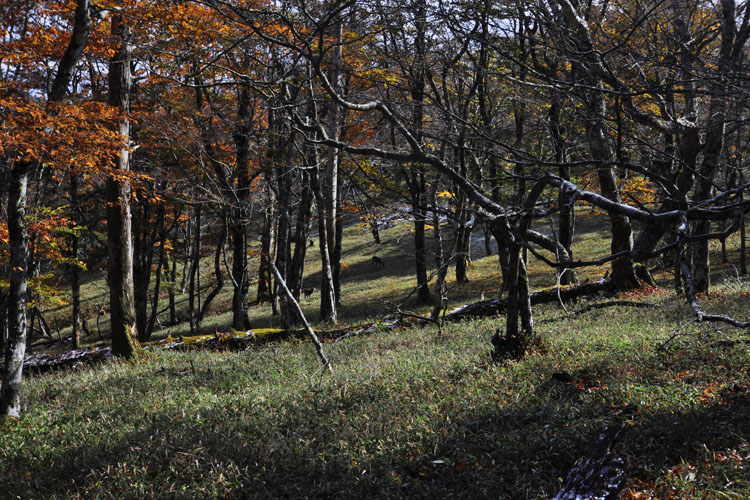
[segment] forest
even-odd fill
[[[747,278],[746,212],[750,210],[750,142],[744,116],[750,117],[750,4],[735,0],[327,0],[314,2],[251,0],[17,0],[0,5],[0,256],[0,481],[12,498],[447,498],[747,498],[750,494],[750,282]]]

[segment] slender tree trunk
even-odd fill
[[[295,299],[299,301],[300,291],[303,287],[303,280],[306,252],[308,247],[307,243],[310,231],[312,220],[312,205],[313,195],[310,180],[310,174],[307,169],[303,169],[300,176],[301,188],[301,192],[296,221],[293,240],[294,244],[294,252],[291,265],[289,278],[287,283]]]
[[[568,260],[561,260],[558,254],[558,269],[560,285],[568,285],[575,281],[574,271],[568,266],[572,257],[572,246],[574,234],[575,211],[571,203],[571,195],[564,190],[560,190],[558,196],[559,213],[558,218],[559,229],[558,234],[558,241],[567,252]],[[548,113],[548,123],[555,161],[558,165],[558,175],[565,180],[570,180],[570,171],[568,166],[564,164],[566,160],[565,147],[565,142],[561,132],[560,113],[562,107],[559,95],[554,95]]]
[[[202,207],[199,203],[194,206],[194,221],[192,225],[193,240],[191,254],[191,260],[188,283],[188,312],[191,334],[198,335],[199,325],[197,319],[201,308],[200,285],[200,266],[201,244],[201,222]]]
[[[177,260],[176,250],[174,249],[170,252],[169,259],[171,264],[171,268],[169,276],[168,300],[169,302],[169,325],[176,325],[177,321],[175,293],[177,274]],[[179,225],[180,210],[176,208],[175,211],[174,218],[175,240],[177,239],[179,232]],[[175,248],[176,246],[176,240],[175,242]]]
[[[290,246],[289,242],[290,232],[290,210],[291,198],[290,169],[284,160],[276,168],[277,198],[278,206],[277,210],[278,222],[276,233],[277,248],[275,264],[285,283],[288,279],[290,263]],[[279,312],[283,327],[287,328],[296,324],[297,318],[293,309],[285,294],[277,294],[279,302]],[[280,286],[277,282],[276,287]]]
[[[420,302],[425,303],[429,303],[431,299],[427,276],[426,244],[425,225],[427,215],[423,205],[424,185],[423,183],[421,191],[412,201],[414,215],[414,234],[415,256],[415,264],[417,279],[417,292]],[[423,170],[425,167],[415,167],[419,170]],[[424,180],[424,175],[419,175],[422,181]]]
[[[214,287],[208,294],[202,304],[198,312],[195,320],[196,328],[195,327],[196,334],[200,334],[201,325],[206,315],[213,300],[216,298],[223,288],[224,283],[224,279],[221,267],[222,256],[225,250],[224,248],[227,235],[227,227],[224,223],[214,252],[214,271],[216,278],[216,283]]]
[[[147,336],[146,332],[148,320],[148,304],[149,286],[151,281],[153,257],[155,250],[154,246],[155,232],[148,229],[151,217],[150,210],[151,201],[144,198],[146,193],[141,193],[141,211],[136,210],[136,215],[140,211],[140,216],[134,217],[132,222],[133,232],[136,236],[133,245],[134,303],[138,336],[139,341],[145,341]]]
[[[166,260],[166,211],[164,204],[160,203],[158,209],[157,215],[159,238],[159,249],[158,260],[156,270],[154,287],[151,304],[151,311],[142,336],[138,339],[143,342],[151,338],[157,318],[162,275]]]
[[[74,349],[78,349],[80,345],[80,326],[81,322],[80,311],[80,267],[78,262],[79,258],[79,237],[76,227],[71,234],[70,239],[70,257],[72,261],[68,268],[70,274],[72,302],[72,336]],[[71,206],[74,214],[74,218],[77,219],[80,212],[78,186],[78,176],[72,172],[70,179],[70,192]]]
[[[431,298],[427,278],[425,227],[427,216],[425,209],[426,181],[426,167],[422,164],[416,164],[411,166],[407,177],[414,219],[415,268],[417,281],[417,292],[420,302],[427,304],[431,303]],[[426,81],[427,27],[427,4],[425,0],[417,0],[414,5],[414,22],[415,26],[413,75],[410,89],[412,110],[411,122],[416,140],[421,143],[423,139],[424,105]]]
[[[321,255],[321,263],[322,267],[321,280],[321,299],[320,312],[322,321],[333,323],[337,322],[337,314],[333,281],[333,275],[328,255],[329,255],[327,246],[328,242],[326,231],[327,229],[325,223],[320,216],[318,219],[319,241],[319,248]],[[317,172],[313,169],[311,172],[311,185],[316,199],[316,203],[319,207],[323,204],[324,198],[318,180]]]
[[[274,247],[275,209],[276,202],[274,192],[270,185],[271,179],[266,179],[264,186],[264,202],[265,210],[263,216],[263,228],[261,236],[261,256],[258,273],[258,284],[256,302],[259,304],[266,301],[271,301],[272,293],[272,274],[269,262],[274,258],[272,250]]]
[[[327,237],[328,260],[332,271],[333,289],[336,306],[340,303],[341,233],[341,198],[339,174],[339,150],[330,146],[327,151],[326,168],[326,175],[324,185],[325,207],[324,211]],[[341,94],[343,90],[343,74],[341,68],[341,64],[343,56],[343,22],[339,17],[333,25],[334,46],[332,52],[331,66],[329,72],[329,79],[337,94]],[[333,140],[338,140],[340,131],[341,111],[340,106],[331,100],[328,110],[326,135]]]
[[[440,318],[440,312],[446,310],[448,303],[448,289],[446,283],[446,278],[448,271],[449,264],[445,251],[440,220],[437,210],[433,210],[432,220],[436,249],[437,280],[436,287],[437,293],[434,298],[431,319],[438,321]],[[433,207],[437,207],[437,189],[432,190],[432,201]],[[453,242],[453,247],[447,254],[448,257],[455,252],[456,245],[458,240],[454,237]],[[434,187],[437,188],[437,180]]]
[[[168,293],[169,311],[169,325],[173,325],[177,324],[176,304],[175,295],[175,289],[177,273],[177,261],[176,256],[172,254],[171,257],[171,261],[170,280]]]

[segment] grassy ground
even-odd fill
[[[541,344],[523,360],[502,366],[489,363],[489,338],[504,320],[493,318],[448,325],[441,335],[429,327],[350,338],[324,345],[333,358],[334,375],[322,374],[309,342],[276,343],[243,352],[148,352],[136,363],[117,362],[29,378],[24,388],[27,407],[22,419],[0,423],[0,496],[10,498],[352,498],[542,498],[556,493],[573,463],[590,449],[600,431],[615,421],[626,425],[616,451],[626,459],[630,482],[624,498],[750,498],[750,348],[746,334],[724,326],[691,324],[689,311],[680,299],[665,289],[627,296],[659,305],[655,309],[610,308],[559,321],[562,312],[552,305],[534,309]],[[407,295],[413,282],[400,250],[408,254],[411,235],[406,227],[391,228],[377,254],[386,260],[386,269],[369,267],[374,246],[363,235],[349,234],[345,256],[345,320],[355,322],[384,313],[386,300],[398,301]],[[703,299],[706,310],[746,317],[750,307],[750,283],[730,278]],[[496,257],[474,258],[469,284],[451,289],[455,304],[498,287]],[[576,251],[581,259],[604,253],[605,242],[595,229],[581,236]],[[532,259],[535,286],[544,286],[551,280]],[[572,384],[556,383],[554,373],[569,374]],[[274,322],[255,311],[253,318],[258,324]],[[318,300],[303,303],[312,317]],[[225,321],[217,314],[211,327],[222,328]],[[731,277],[731,265],[720,271]],[[407,300],[404,307],[419,308]]]
[[[412,223],[404,221],[382,231],[380,245],[374,243],[369,232],[354,225],[345,228],[342,257],[342,294],[345,298],[339,310],[340,320],[345,324],[355,324],[380,318],[394,311],[396,307],[421,313],[429,311],[431,306],[419,304],[414,293],[415,288]],[[449,308],[479,299],[483,294],[488,298],[496,294],[501,282],[501,278],[497,255],[487,256],[479,239],[474,243],[468,272],[470,282],[457,284],[453,272],[448,274]],[[82,309],[93,335],[83,342],[97,343],[97,330],[106,338],[109,333],[107,301],[108,295],[103,270],[89,273],[82,287]],[[607,255],[607,222],[602,218],[580,216],[577,225],[579,232],[573,249],[578,259],[590,259]],[[228,331],[231,326],[231,284],[227,283],[214,301],[202,326],[203,333]],[[46,306],[48,322],[64,336],[70,334],[69,319],[71,314],[70,299],[64,289],[61,298],[69,304],[65,306]],[[555,273],[547,265],[530,256],[530,270],[533,287],[546,287],[555,284]],[[304,285],[319,288],[320,279],[320,263],[319,250],[316,246],[307,250]],[[272,316],[270,306],[264,305],[251,307],[250,315],[253,328],[277,328],[281,326],[278,317]],[[310,298],[303,298],[301,304],[308,319],[315,324],[319,319],[320,296],[317,290]],[[202,263],[202,280],[205,296],[214,285],[213,256],[207,256]],[[177,325],[157,327],[154,338],[189,334],[189,325],[184,321]],[[179,293],[181,277],[178,274],[177,317],[187,320],[187,293]],[[600,277],[605,273],[603,267],[579,271],[580,279]],[[168,325],[166,291],[162,288],[160,324]],[[257,286],[257,259],[251,262],[251,297]],[[431,231],[428,235],[428,262],[434,262]],[[385,267],[373,266],[371,259],[375,254],[384,260]]]

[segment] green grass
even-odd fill
[[[522,361],[500,366],[489,363],[489,336],[503,321],[492,319],[449,325],[441,336],[431,327],[347,339],[326,345],[334,360],[335,374],[323,376],[309,342],[272,344],[242,353],[152,352],[136,363],[118,362],[30,378],[24,388],[28,407],[22,419],[3,422],[0,437],[0,477],[9,497],[36,498],[354,497],[419,497],[539,498],[555,493],[568,470],[625,405],[634,405],[638,411],[628,418],[618,452],[627,457],[633,490],[660,498],[747,498],[750,494],[750,385],[747,342],[719,342],[744,338],[735,331],[684,324],[685,310],[670,294],[652,298],[659,310],[608,309],[561,321],[546,321],[561,314],[555,308],[540,309],[537,318],[543,344]],[[750,309],[750,294],[745,286],[739,291],[724,288],[709,299],[707,306],[718,307],[728,297],[738,311]],[[577,388],[553,383],[551,373],[570,372]]]
[[[608,308],[561,320],[563,312],[554,305],[535,307],[535,319],[541,342],[523,360],[502,366],[490,363],[490,337],[504,322],[498,317],[446,325],[441,336],[434,327],[415,328],[347,338],[324,346],[333,360],[334,375],[323,373],[310,343],[297,340],[267,344],[242,352],[145,352],[137,362],[114,362],[27,378],[24,388],[25,410],[21,419],[0,423],[0,496],[10,498],[433,498],[460,497],[534,499],[555,494],[575,460],[587,453],[604,427],[622,421],[625,427],[616,451],[626,459],[629,478],[625,498],[750,498],[750,344],[746,333],[726,326],[694,324],[684,301],[665,289],[644,298],[660,306],[656,309]],[[425,309],[406,297],[414,286],[410,266],[402,263],[410,251],[411,235],[405,224],[384,232],[384,245],[375,249],[368,237],[349,227],[345,238],[343,322],[356,323],[388,313],[388,301],[422,313]],[[746,318],[750,307],[750,283],[736,278],[730,265],[716,271],[726,280],[702,300],[705,309]],[[467,284],[451,283],[451,307],[495,292],[500,281],[496,257],[474,256]],[[581,259],[606,254],[601,221],[582,218],[575,253]],[[227,330],[228,288],[206,323],[206,332]],[[531,258],[533,287],[550,286],[555,277]],[[265,307],[252,309],[251,318],[256,327],[278,326]],[[306,281],[316,279],[316,249],[309,256]],[[302,300],[307,314],[315,321],[318,299]],[[571,374],[574,384],[559,384],[551,376],[559,371]],[[386,261],[386,269],[371,268],[369,258],[376,253]],[[91,279],[86,295],[94,298],[103,284]],[[581,273],[582,279],[604,272],[602,268]],[[668,273],[657,277],[668,286]]]

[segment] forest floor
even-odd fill
[[[647,301],[658,307],[646,309],[611,307],[568,318],[556,304],[534,307],[539,344],[522,360],[501,365],[490,362],[490,336],[504,325],[503,318],[487,318],[445,325],[440,334],[434,326],[408,328],[326,342],[323,346],[332,359],[333,375],[323,371],[309,342],[296,340],[270,343],[238,352],[146,350],[135,363],[118,360],[26,378],[24,417],[0,423],[0,496],[11,498],[478,498],[537,499],[556,495],[576,461],[590,452],[600,433],[614,425],[622,429],[613,451],[622,461],[627,483],[622,498],[750,498],[750,346],[747,333],[730,327],[695,323],[685,302],[672,292],[668,272],[656,275],[663,287],[637,290],[618,298]],[[381,319],[396,307],[425,312],[409,294],[413,286],[410,229],[405,223],[386,230],[379,246],[353,226],[346,231],[342,320],[346,325]],[[729,241],[729,263],[716,271],[718,286],[701,298],[704,309],[747,319],[750,308],[750,282],[735,276],[736,241]],[[494,294],[500,282],[496,256],[473,255],[468,284],[450,283],[451,307]],[[582,259],[605,255],[608,243],[601,220],[580,218],[575,254]],[[228,290],[204,325],[207,333],[227,331]],[[555,275],[530,259],[533,288],[553,285]],[[279,326],[264,306],[251,309],[253,326]],[[87,285],[87,299],[94,305],[105,284],[92,278]],[[312,251],[306,283],[317,284],[317,250]],[[306,313],[315,322],[318,304],[317,295],[302,302]],[[598,277],[603,267],[580,273],[581,279]],[[371,255],[381,256],[387,267],[371,267]],[[158,333],[159,337],[182,332],[182,325]]]

